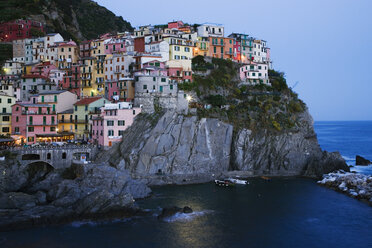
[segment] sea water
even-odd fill
[[[227,188],[218,187],[211,183],[198,185],[153,187],[153,197],[136,202],[143,208],[151,212],[150,216],[102,222],[91,220],[76,222],[67,225],[44,227],[0,233],[0,247],[169,247],[336,247],[340,248],[361,247],[372,247],[372,208],[364,203],[327,188],[318,186],[314,180],[301,178],[284,178],[268,181],[258,178],[248,180],[251,184]],[[372,160],[371,153],[372,122],[349,123],[331,122],[319,122],[315,126],[321,147],[329,151],[338,150],[352,165],[356,153]],[[158,220],[157,215],[161,212],[161,208],[167,206],[189,206],[195,211],[190,214],[178,214],[164,220]],[[366,174],[368,169],[360,168]]]

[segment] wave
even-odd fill
[[[355,157],[351,157],[345,156],[343,155],[342,157],[347,161],[355,161],[356,160]]]
[[[213,210],[206,210],[202,211],[198,211],[191,213],[177,213],[174,215],[170,217],[164,219],[164,221],[171,223],[172,222],[187,222],[191,221],[197,217],[203,216],[207,214],[210,214],[214,212]]]

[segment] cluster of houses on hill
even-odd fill
[[[135,116],[142,112],[154,112],[154,101],[166,108],[175,108],[179,111],[188,111],[188,96],[182,91],[178,90],[178,84],[193,81],[192,58],[200,56],[232,60],[241,64],[240,73],[241,81],[245,83],[269,83],[268,72],[270,65],[270,50],[264,40],[254,38],[246,34],[232,33],[226,37],[223,25],[211,23],[188,25],[179,20],[163,25],[153,25],[142,26],[129,33],[105,34],[94,40],[83,41],[78,44],[71,40],[67,41],[58,33],[47,34],[43,37],[34,38],[25,30],[29,23],[43,31],[43,26],[31,21],[17,20],[8,25],[0,24],[0,38],[13,43],[13,59],[6,62],[0,75],[0,102],[1,106],[0,135],[11,136],[19,143],[28,144],[43,142],[73,140],[87,140],[103,146],[110,146],[121,139],[122,134],[127,127],[131,125]]]

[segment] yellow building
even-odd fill
[[[81,65],[80,69],[81,75],[81,84],[83,96],[86,97],[95,96],[97,93],[97,88],[94,83],[96,79],[96,72],[94,68],[94,66],[96,62],[96,58],[94,57],[86,57],[81,59]]]
[[[73,117],[73,113],[74,113],[73,109],[69,109],[69,110],[64,111],[57,114],[58,122],[58,133],[63,133],[68,132],[73,133],[74,131],[74,125],[75,125]]]
[[[111,102],[102,97],[87,97],[82,99],[74,104],[74,109],[73,114],[74,120],[73,120],[75,124],[74,127],[75,139],[83,139],[85,140],[90,138],[90,133],[91,129],[89,120],[90,121],[93,115],[98,113],[101,107],[103,107],[107,103]]]
[[[193,56],[195,57],[200,55],[203,56],[208,56],[209,46],[209,39],[207,38],[202,37],[198,37],[198,39],[193,50]]]
[[[0,92],[0,107],[1,105],[0,114],[0,135],[10,136],[11,132],[11,111],[12,113],[11,106],[16,103],[16,99],[14,96],[10,96],[4,93],[5,92]]]
[[[193,43],[183,38],[171,37],[167,37],[163,39],[168,42],[169,46],[169,60],[166,64],[171,68],[178,68],[182,67],[184,71],[191,71],[191,61],[193,57]]]
[[[71,68],[71,64],[76,64],[78,61],[78,49],[76,44],[73,40],[68,42],[62,42],[58,43],[58,49],[57,53],[58,59],[58,66],[60,69],[64,69]]]

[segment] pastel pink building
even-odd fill
[[[57,132],[57,113],[52,111],[52,106],[45,104],[18,103],[17,103],[12,106],[12,135],[18,135],[20,139],[22,139],[25,144],[32,144],[36,143],[39,139],[43,139],[49,137],[56,136]]]
[[[181,21],[172,21],[174,22],[169,22],[168,24],[168,28],[171,29],[176,28],[174,29],[178,29],[184,26],[184,23]]]
[[[105,47],[105,54],[109,54],[122,53],[126,52],[126,44],[125,39],[119,38],[120,39],[112,38],[108,40],[107,39],[104,43]]]
[[[133,108],[132,103],[126,102],[120,102],[115,104],[105,104],[105,107],[101,107],[101,113],[97,115],[93,116],[91,123],[92,125],[92,138],[94,143],[100,145],[104,147],[111,147],[115,143],[122,141],[122,136],[124,132],[128,127],[132,125],[135,117],[141,112],[141,108]]]

